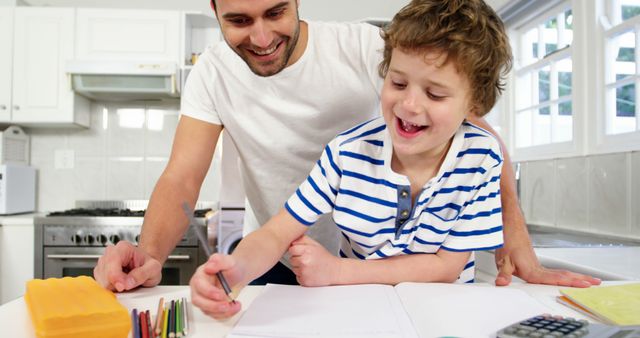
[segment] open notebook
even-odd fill
[[[494,337],[498,330],[519,320],[547,312],[547,308],[523,291],[486,286],[430,283],[402,283],[394,287],[375,284],[308,288],[299,286],[267,285],[242,316],[228,337],[409,337],[434,337],[447,336],[470,337]]]

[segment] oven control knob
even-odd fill
[[[109,241],[114,244],[117,244],[120,240],[120,236],[115,234],[109,236]]]
[[[78,234],[74,234],[76,235],[71,236],[71,240],[74,244],[78,245],[81,244],[82,240],[82,237]]]
[[[107,236],[106,236],[102,234],[98,236],[98,242],[103,245],[107,245],[106,244],[108,241]]]
[[[95,239],[93,235],[92,235],[89,234],[84,237],[84,242],[90,245],[93,244],[93,243]]]
[[[139,243],[140,237],[139,233],[138,235],[135,236],[135,242],[138,243]]]

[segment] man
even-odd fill
[[[225,129],[226,138],[235,144],[242,162],[242,174],[247,197],[259,223],[263,224],[280,209],[286,200],[306,176],[328,141],[348,127],[379,115],[379,96],[382,80],[376,73],[381,57],[382,41],[375,27],[363,24],[332,24],[300,21],[298,15],[299,0],[218,0],[212,3],[226,42],[204,52],[190,75],[182,99],[182,116],[176,131],[171,157],[152,194],[145,218],[139,246],[124,241],[107,248],[94,270],[95,279],[105,287],[119,292],[141,286],[155,286],[161,281],[161,266],[186,230],[186,220],[181,209],[183,201],[194,204],[210,164],[219,135]],[[547,270],[540,265],[531,246],[525,223],[517,202],[513,169],[505,164],[501,183],[505,242],[504,248],[497,250],[496,259],[500,272],[496,280],[497,285],[508,285],[513,274],[529,282],[584,287],[600,283],[597,279],[565,271]],[[318,233],[309,233],[312,238],[320,239],[330,252],[336,253],[337,238],[334,227],[317,224]],[[295,283],[295,276],[280,264],[262,282]],[[490,129],[483,119],[473,119],[474,123]],[[362,116],[361,111],[370,111],[369,116]],[[510,163],[505,151],[505,163]],[[273,275],[286,278],[273,279]]]

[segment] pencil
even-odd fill
[[[162,296],[159,301],[155,326],[155,331],[156,335],[160,335],[162,332],[163,317],[164,303],[164,299]]]
[[[132,317],[132,327],[133,325],[132,331],[133,329],[132,337],[135,338],[139,338],[140,333],[139,330],[138,318],[137,309],[134,308],[132,311],[131,315]]]
[[[179,299],[177,300],[176,301],[176,327],[175,334],[176,332],[176,337],[182,337],[182,332],[181,325],[182,327],[181,318],[181,300]]]
[[[141,311],[139,314],[139,323],[141,335],[141,338],[149,338],[148,333],[146,317],[146,313]]]
[[[189,322],[188,307],[188,303],[186,297],[184,297],[183,300],[183,320],[184,318],[183,325],[183,334],[184,336],[188,335],[189,327]]]
[[[196,234],[201,246],[205,252],[208,258],[213,254],[212,250],[208,244],[208,241],[204,233],[200,231],[194,220],[193,213],[187,202],[183,202],[183,210],[189,221],[189,226],[191,226]],[[231,302],[235,303],[235,301],[232,297],[232,292],[226,280],[221,271],[217,271],[216,275],[226,294],[231,301]]]
[[[167,334],[168,338],[175,338],[175,307],[174,300],[172,300],[169,309],[169,320],[168,325],[169,329]]]
[[[156,337],[152,328],[150,311],[146,309],[145,314],[147,324],[147,328],[148,336],[151,338]]]
[[[169,312],[167,308],[166,307],[163,311],[163,325],[162,334],[162,338],[167,338],[168,330],[168,316]]]

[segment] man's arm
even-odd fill
[[[185,201],[192,205],[196,202],[203,181],[209,169],[218,139],[223,128],[222,126],[205,122],[186,116],[181,116],[174,139],[171,155],[168,164],[158,181],[151,196],[144,220],[139,247],[161,263],[163,263],[182,237],[185,231],[187,223],[181,207]]]
[[[160,282],[162,265],[177,243],[182,238],[187,223],[180,206],[185,201],[193,205],[199,195],[200,187],[208,170],[222,126],[203,122],[183,115],[178,125],[169,162],[154,189],[145,217],[139,247],[134,246],[131,242],[122,241],[113,246],[107,247],[94,269],[94,277],[99,284],[108,289],[120,292],[141,286],[152,287]]]
[[[495,257],[499,272],[495,280],[496,285],[503,286],[510,284],[512,275],[519,277],[530,283],[568,286],[577,287],[587,287],[600,284],[600,280],[586,275],[579,274],[564,270],[554,270],[545,268],[541,266],[533,249],[529,236],[526,223],[520,207],[516,190],[515,175],[506,147],[499,136],[483,118],[470,116],[469,121],[491,132],[499,141],[503,152],[504,164],[502,168],[500,185],[503,221],[504,246],[496,250]]]

